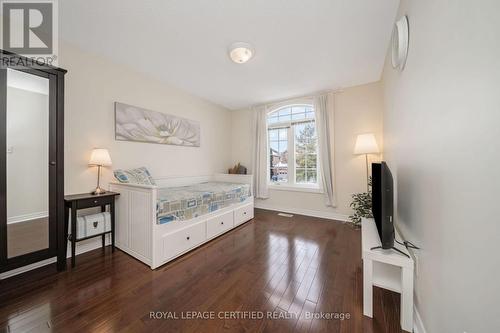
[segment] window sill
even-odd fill
[[[323,193],[322,189],[321,189],[317,187],[297,186],[283,185],[270,184],[269,183],[268,188],[272,190],[286,191],[299,192],[316,193],[321,194]]]

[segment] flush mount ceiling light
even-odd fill
[[[404,69],[406,62],[408,54],[409,38],[409,27],[407,15],[403,17],[395,23],[394,29],[392,37],[392,65],[394,69],[401,71]]]
[[[250,44],[242,42],[236,42],[238,43],[233,43],[229,48],[229,55],[233,62],[240,64],[241,64],[245,63],[252,58],[255,53],[254,50]]]

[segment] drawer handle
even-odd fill
[[[94,200],[94,203],[98,203],[98,200]]]
[[[245,215],[248,213],[246,211],[242,213]]]
[[[187,240],[190,240],[190,238],[191,237],[187,236]]]
[[[221,225],[225,224],[223,223],[225,222],[221,222]]]

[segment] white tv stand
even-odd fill
[[[407,257],[393,250],[371,249],[382,245],[378,233],[377,228],[373,219],[362,219],[362,248],[363,270],[363,312],[365,316],[373,317],[373,286],[384,288],[401,294],[401,302],[400,321],[402,329],[409,332],[413,332],[413,307],[414,263],[411,257]],[[408,250],[402,245],[395,243],[395,247],[409,255]],[[399,233],[395,230],[396,239],[401,240]]]

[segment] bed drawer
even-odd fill
[[[234,224],[233,221],[233,212],[230,211],[224,214],[213,217],[207,220],[207,238],[211,238],[224,232],[232,228]]]
[[[254,209],[253,202],[249,204],[245,205],[234,210],[234,225],[236,226],[241,224],[253,218],[254,216]]]
[[[202,222],[191,226],[167,235],[162,239],[163,243],[164,253],[164,259],[172,258],[204,242],[206,238],[206,222]]]

